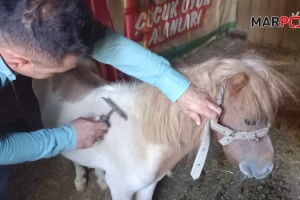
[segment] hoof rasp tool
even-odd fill
[[[100,116],[100,120],[101,122],[105,122],[107,125],[111,125],[109,123],[110,116],[115,112],[122,118],[126,121],[128,118],[127,114],[123,111],[109,98],[102,97],[102,98],[112,109],[106,114]]]

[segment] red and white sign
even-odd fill
[[[223,32],[235,26],[236,16],[236,8],[237,0],[86,0],[89,5],[92,9],[94,13],[94,17],[113,30],[122,34],[148,48],[155,52],[161,53],[164,57],[173,58],[187,52],[191,49],[203,44],[218,33]],[[115,74],[114,77],[118,75],[114,71],[106,74]]]
[[[203,23],[206,12],[210,5],[211,0],[172,0],[157,4],[150,1],[146,7],[145,11],[137,12],[133,13],[130,20],[132,20],[136,23],[128,23],[129,25],[126,29],[126,36],[136,41],[144,41],[146,46],[151,48],[152,47],[162,43],[181,34],[185,34],[189,31],[195,29],[203,27]],[[133,9],[130,7],[126,13],[130,15],[129,11]]]

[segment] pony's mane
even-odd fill
[[[218,92],[223,82],[228,80],[238,74],[244,74],[249,78],[248,83],[245,87],[246,91],[243,92],[243,100],[248,113],[254,118],[259,118],[262,114],[268,121],[272,121],[274,117],[279,105],[286,96],[293,96],[289,81],[277,72],[269,67],[271,63],[266,61],[259,57],[253,56],[249,56],[238,59],[225,59],[217,58],[211,59],[201,64],[178,69],[189,78],[194,85],[207,91],[211,98],[215,100]],[[179,150],[184,146],[192,148],[199,144],[204,122],[199,127],[188,117],[182,113],[176,104],[172,103],[157,89],[144,83],[137,98],[138,102],[137,107],[137,114],[141,122],[143,137],[147,142],[158,143],[167,145],[171,145]],[[203,122],[207,121],[204,118]]]

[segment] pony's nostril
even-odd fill
[[[273,169],[274,165],[273,162],[268,164],[263,168],[263,169],[262,171],[258,170],[254,172],[254,177],[257,179],[262,179],[266,177]]]
[[[272,164],[271,162],[266,169],[266,175],[267,175],[273,170],[274,166],[273,162]]]
[[[245,163],[241,163],[239,166],[241,172],[250,178],[254,177],[253,176],[253,172],[250,165],[249,165]]]

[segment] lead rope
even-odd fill
[[[191,175],[194,180],[198,179],[200,176],[205,163],[209,148],[210,142],[210,119],[208,119],[204,127],[204,130],[201,139],[201,143],[199,148],[191,170]],[[223,82],[218,96],[217,99],[217,104],[220,105],[221,105],[223,101],[225,88],[226,86],[226,82]]]

